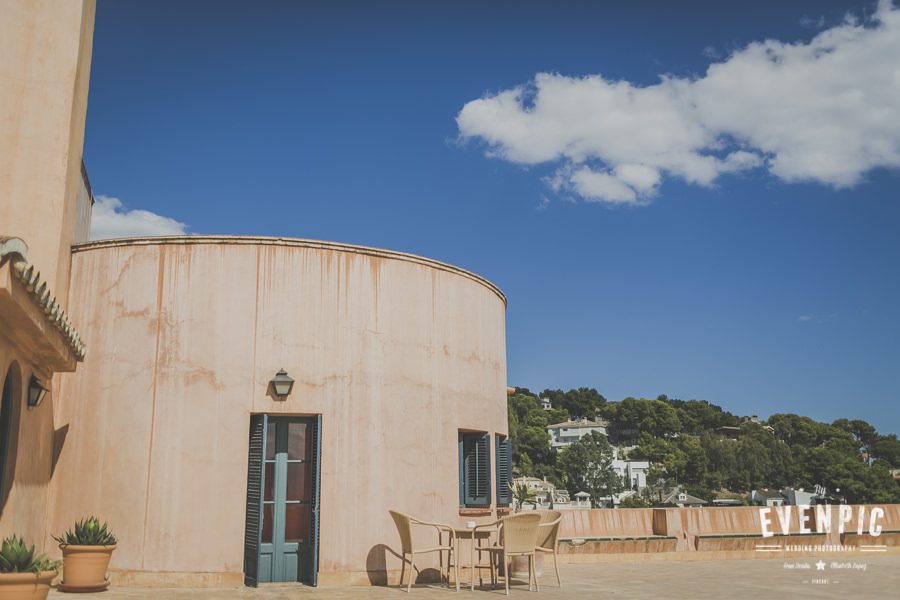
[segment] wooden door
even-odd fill
[[[258,432],[265,432],[256,448],[262,458],[254,461],[253,427],[251,423],[251,475],[254,468],[260,468],[259,493],[251,488],[257,483],[250,478],[248,488],[248,506],[258,505],[258,543],[255,549],[246,544],[251,554],[245,561],[245,571],[252,571],[253,553],[257,556],[255,577],[245,577],[248,584],[275,582],[305,582],[313,585],[317,584],[318,532],[318,489],[320,444],[319,439],[320,417],[278,417],[262,415],[262,424],[257,426]],[[248,508],[248,534],[251,527],[250,508]]]

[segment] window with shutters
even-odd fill
[[[491,482],[490,433],[459,432],[459,493],[460,505],[466,507],[485,507],[491,505]]]
[[[496,491],[497,503],[498,506],[508,506],[512,504],[512,472],[511,441],[505,436],[496,433],[495,440],[495,445],[496,467],[495,465],[497,487]]]

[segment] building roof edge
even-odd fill
[[[407,261],[457,274],[479,283],[496,294],[506,308],[508,304],[506,297],[499,287],[480,275],[462,268],[441,261],[404,252],[337,242],[296,238],[261,236],[223,235],[185,235],[183,236],[152,236],[117,238],[80,243],[72,246],[73,253],[120,246],[159,245],[223,244],[238,245],[265,245],[309,248],[347,252]]]

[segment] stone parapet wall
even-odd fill
[[[666,552],[691,553],[732,558],[771,555],[757,550],[757,546],[798,546],[845,545],[857,547],[863,545],[883,545],[890,549],[900,546],[900,505],[832,505],[829,512],[820,513],[812,506],[802,529],[797,507],[780,507],[782,518],[788,515],[787,526],[788,535],[784,535],[780,519],[774,507],[767,513],[760,512],[767,507],[748,506],[734,507],[620,509],[589,509],[565,511],[560,529],[561,553],[568,556],[576,555],[645,554]],[[883,531],[878,537],[869,534],[869,524],[879,524]],[[767,526],[773,537],[763,537],[763,516],[770,520]],[[872,510],[876,508],[884,512],[872,521]],[[828,523],[822,522],[823,514],[831,518]],[[859,534],[859,523],[863,523],[863,533]]]

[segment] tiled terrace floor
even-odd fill
[[[708,598],[729,599],[792,598],[888,599],[900,597],[900,555],[867,555],[850,559],[845,557],[825,558],[825,571],[816,571],[816,558],[761,559],[738,561],[653,561],[624,563],[560,564],[564,587],[556,587],[554,576],[543,576],[540,594],[529,594],[525,584],[517,582],[509,597],[552,599],[618,598],[623,600],[698,599]],[[474,600],[504,597],[504,590],[476,590],[473,595],[466,587],[458,596],[453,590],[435,585],[413,587],[412,596],[405,596],[405,589],[378,587],[323,587],[315,588],[272,586],[257,588],[205,589],[115,588],[100,594],[85,594],[75,598],[106,600],[130,600],[144,598],[151,600],[242,600],[246,599],[277,600],[295,598],[325,598],[332,600],[406,598],[437,599],[470,598]],[[866,564],[866,571],[832,568],[832,562]],[[787,569],[786,565],[809,564],[809,570]],[[54,590],[49,597],[59,600],[66,595]],[[828,583],[812,583],[817,577]]]

